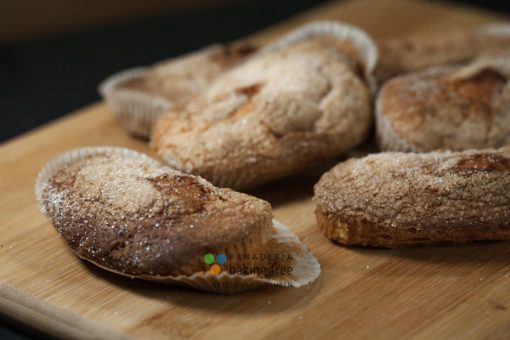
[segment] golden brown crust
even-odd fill
[[[387,247],[397,247],[423,244],[458,243],[480,240],[510,240],[510,147],[494,149],[445,153],[436,152],[425,154],[385,153],[373,155],[360,159],[354,159],[341,163],[323,175],[315,187],[315,192],[317,224],[326,236],[342,244]]]
[[[394,78],[386,83],[380,92],[377,101],[376,113],[378,141],[383,150],[404,151],[429,151],[438,149],[461,150],[477,148],[499,147],[510,143],[510,91],[509,80],[510,58],[505,57],[483,58],[466,65],[436,67]]]
[[[218,79],[201,95],[197,97],[184,108],[173,110],[161,116],[155,126],[152,137],[152,144],[165,161],[181,170],[200,175],[217,185],[238,188],[246,188],[284,176],[326,159],[334,157],[364,140],[371,123],[371,102],[368,87],[360,77],[357,63],[346,56],[344,47],[339,44],[331,44],[331,39],[308,39],[284,48],[257,56],[226,73]]]
[[[219,189],[197,177],[181,173],[145,160],[136,155],[130,156],[104,151],[68,163],[39,184],[40,200],[42,207],[70,248],[79,256],[111,270],[127,275],[165,276],[188,275],[209,269],[202,257],[208,253],[216,254],[237,249],[256,251],[272,237],[271,207],[267,202],[226,189]]]

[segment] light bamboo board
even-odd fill
[[[397,250],[349,249],[331,243],[319,233],[315,225],[311,193],[318,174],[309,173],[288,179],[254,192],[273,203],[275,217],[290,227],[319,258],[323,269],[321,276],[313,285],[299,289],[267,288],[232,296],[215,295],[118,277],[79,260],[68,251],[54,229],[38,211],[33,192],[35,176],[44,163],[59,153],[81,146],[102,145],[125,146],[154,155],[146,144],[129,136],[120,129],[111,112],[102,104],[94,104],[55,122],[3,144],[0,148],[0,306],[2,312],[23,322],[53,334],[63,336],[108,338],[131,337],[215,338],[223,337],[243,339],[273,337],[294,338],[365,337],[376,336],[388,338],[413,336],[419,338],[462,336],[474,338],[485,336],[510,336],[510,243],[483,243],[457,247],[434,247]],[[434,31],[476,25],[502,18],[495,15],[464,8],[402,0],[362,0],[329,4],[265,31],[252,38],[259,43],[265,43],[298,24],[319,18],[340,19],[359,25],[378,38],[402,34]]]

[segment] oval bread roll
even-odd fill
[[[184,105],[193,97],[204,89],[223,72],[246,59],[255,51],[254,47],[242,41],[229,44],[215,44],[184,55],[159,62],[152,66],[126,70],[111,76],[100,84],[99,91],[126,130],[141,137],[149,137],[154,121],[160,113],[173,107]]]
[[[204,93],[193,100],[184,108],[167,112],[156,123],[152,137],[152,144],[167,163],[180,170],[202,176],[216,185],[240,189],[244,189],[291,174],[347,151],[364,140],[371,125],[371,94],[365,72],[374,60],[376,52],[372,42],[363,32],[346,25],[328,23],[327,25],[305,26],[302,30],[321,28],[322,35],[298,35],[299,39],[284,39],[285,44],[276,44],[277,48],[268,48],[236,68],[230,70],[214,82]],[[356,40],[357,44],[352,43],[336,32],[348,33],[347,38]]]
[[[352,159],[339,164],[323,175],[315,187],[315,193],[317,225],[327,237],[341,244],[383,247],[399,247],[428,244],[451,243],[461,243],[480,240],[510,240],[510,146],[501,149],[472,150],[460,152],[434,152],[426,154],[398,153],[385,153],[370,155],[361,159]]]
[[[376,105],[377,140],[382,150],[393,151],[407,151],[458,150],[495,148],[510,144],[510,55],[509,57],[483,58],[466,65],[439,66],[394,78],[386,83],[379,93]]]
[[[188,101],[192,97],[208,86],[212,81],[225,71],[235,65],[244,60],[255,51],[254,47],[245,43],[237,43],[228,44],[215,44],[177,58],[174,58],[157,63],[148,69],[138,77],[127,79],[118,86],[123,89],[144,92],[156,96],[164,98],[172,102],[174,106],[180,106]]]
[[[476,58],[489,55],[510,54],[510,23],[499,23],[483,25],[470,30],[454,30],[446,32],[442,31],[434,34],[417,34],[409,36],[389,38],[378,42],[379,54],[379,61],[375,71],[376,80],[381,83],[397,75],[414,71],[431,66],[450,63],[467,62]]]
[[[173,170],[144,155],[127,149],[115,148],[83,148],[57,157],[41,171],[36,186],[36,195],[43,213],[47,215],[69,247],[76,255],[108,270],[127,276],[162,282],[182,284],[209,291],[229,293],[271,284],[298,286],[311,282],[319,275],[320,267],[316,259],[286,227],[272,220],[272,211],[269,203],[251,196],[225,189],[217,188],[201,178]],[[206,254],[224,254],[224,259],[218,265],[225,265],[223,271],[209,272],[210,263],[203,261]],[[255,273],[232,273],[232,268],[251,268]],[[290,268],[283,275],[279,267]]]

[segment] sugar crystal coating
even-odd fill
[[[79,256],[123,274],[138,275],[187,275],[208,269],[202,260],[204,253],[246,246],[258,248],[272,236],[271,210],[268,203],[250,196],[215,187],[206,181],[197,177],[184,174],[138,157],[104,151],[72,160],[61,166],[40,183],[42,209],[50,218],[57,229],[73,251]]]
[[[238,188],[245,188],[287,175],[337,155],[349,149],[364,139],[371,123],[371,105],[370,92],[360,73],[359,64],[345,53],[345,45],[331,37],[305,40],[275,51],[257,56],[221,76],[207,90],[184,107],[171,110],[162,116],[156,124],[152,138],[152,144],[169,164],[184,171],[200,175],[217,185]]]
[[[351,159],[338,165],[326,173],[315,187],[315,197],[319,227],[330,237],[342,243],[388,246],[450,242],[463,242],[477,240],[498,240],[510,239],[510,147],[497,150],[466,151],[462,152],[417,154],[387,153],[371,155],[361,159]]]

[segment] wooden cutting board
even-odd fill
[[[288,225],[316,255],[322,264],[322,274],[314,284],[299,289],[267,288],[232,296],[215,295],[118,277],[79,260],[68,251],[54,229],[38,211],[33,192],[35,176],[44,163],[59,153],[81,146],[102,145],[125,146],[154,155],[145,143],[129,136],[120,129],[112,113],[102,104],[95,104],[4,144],[0,148],[0,306],[2,312],[32,326],[59,336],[110,338],[133,337],[260,338],[272,337],[293,338],[365,337],[376,336],[385,338],[404,337],[431,338],[438,337],[510,337],[510,243],[483,243],[454,247],[435,247],[395,250],[346,248],[333,244],[320,234],[315,225],[311,197],[313,185],[321,171],[308,172],[257,190],[254,194],[269,200],[273,205],[276,218]],[[401,34],[436,31],[457,27],[468,27],[503,18],[467,8],[403,0],[361,0],[328,4],[256,35],[254,41],[264,43],[297,25],[315,19],[341,19],[360,26],[377,38]]]

